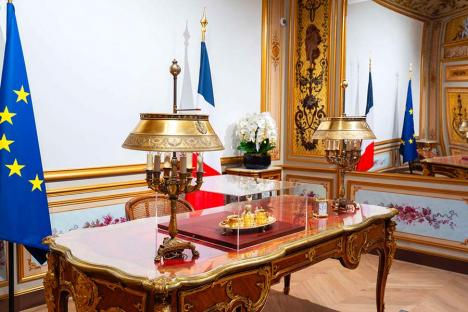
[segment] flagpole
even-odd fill
[[[9,312],[15,312],[14,295],[15,290],[14,283],[14,243],[9,241],[8,242],[8,273],[9,271],[8,278],[8,300]]]
[[[15,312],[14,295],[15,291],[14,282],[14,243],[9,241],[8,242],[8,295],[8,300],[9,312]],[[6,2],[12,4],[13,0],[9,0]]]
[[[201,30],[202,34],[202,42],[206,41],[205,40],[206,29],[208,24],[208,21],[206,17],[206,8],[205,6],[203,13],[202,19],[200,21],[201,26],[202,26]]]

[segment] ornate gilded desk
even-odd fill
[[[46,301],[49,311],[67,311],[68,297],[72,296],[78,312],[87,311],[131,312],[176,311],[260,311],[264,305],[271,285],[297,271],[328,258],[338,259],[343,266],[352,269],[358,266],[362,254],[375,250],[380,255],[376,289],[377,311],[383,311],[385,285],[395,251],[394,231],[395,223],[390,219],[397,214],[397,210],[371,205],[363,205],[355,213],[318,219],[307,216],[304,230],[260,243],[254,246],[238,250],[228,250],[212,244],[192,239],[200,253],[200,258],[155,265],[153,261],[157,247],[165,235],[155,233],[156,223],[166,222],[165,218],[147,218],[100,228],[77,230],[46,240],[51,249],[48,260],[48,271],[44,279]],[[222,207],[179,215],[179,221],[187,221],[222,211]],[[295,220],[297,211],[293,207],[282,211],[284,220]]]
[[[453,156],[445,156],[428,158],[421,160],[421,164],[423,168],[423,175],[428,176],[434,176],[435,174],[439,174],[453,178],[464,179],[468,179],[468,155],[455,155]]]

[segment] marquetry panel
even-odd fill
[[[237,308],[242,307],[242,311],[260,311],[266,300],[271,285],[272,275],[271,267],[267,265],[258,269],[242,273],[236,274],[223,278],[204,286],[194,289],[179,292],[179,310],[186,312],[211,311],[236,311]]]
[[[49,270],[44,281],[47,290],[58,288],[59,298],[54,297],[52,293],[46,291],[46,300],[49,305],[60,306],[67,301],[67,297],[72,297],[77,311],[111,311],[142,312],[146,311],[147,295],[145,292],[127,287],[123,285],[118,281],[114,281],[107,279],[102,279],[95,277],[96,273],[87,273],[83,272],[64,260],[63,258],[52,255],[49,259]],[[58,274],[58,280],[55,279]]]
[[[343,246],[343,238],[339,236],[339,238],[317,245],[277,260],[272,262],[273,278],[277,278],[323,260],[332,257],[336,257],[342,254]]]
[[[288,114],[287,122],[288,126],[287,139],[288,137],[287,158],[291,159],[299,157],[318,156],[323,155],[323,145],[316,140],[312,140],[312,136],[319,124],[321,118],[326,117],[329,112],[328,99],[329,101],[330,73],[329,55],[330,51],[330,18],[332,2],[327,0],[312,1],[300,0],[294,0],[291,10],[291,36],[292,44],[290,50],[290,73],[289,97],[287,106]]]
[[[385,239],[385,224],[381,222],[372,225],[361,231],[357,232],[351,234],[346,237],[344,249],[345,249],[344,254],[342,258],[345,264],[350,267],[355,267],[359,264],[362,254],[366,253],[374,249],[376,245],[384,243]]]

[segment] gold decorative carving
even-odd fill
[[[446,88],[446,102],[445,104],[446,108],[448,131],[449,140],[450,144],[466,145],[466,139],[464,135],[459,131],[459,127],[462,121],[468,118],[468,114],[467,110],[468,104],[468,88]]]
[[[98,294],[98,289],[94,282],[84,274],[74,268],[74,272],[76,273],[76,280],[73,286],[73,298],[77,307],[77,311],[84,312],[92,312],[96,311],[96,308],[101,299]],[[117,312],[115,311],[109,311],[112,312]]]
[[[468,58],[468,45],[458,45],[454,46],[448,46],[444,47],[444,58],[447,59],[463,59]]]
[[[196,136],[194,135],[180,136],[176,138],[169,138],[165,136],[149,135],[139,135],[135,134],[126,138],[124,144],[125,146],[132,149],[138,149],[140,148],[146,150],[154,147],[155,146],[168,146],[189,152],[193,151],[193,146],[200,146],[207,149],[211,148],[213,146],[218,146],[222,144],[219,139],[216,135]]]
[[[266,301],[269,291],[271,283],[272,277],[271,266],[265,266],[259,269],[258,274],[259,275],[264,277],[264,283],[260,283],[256,284],[261,288],[262,291],[258,300],[259,301],[254,302],[253,303],[251,299],[235,294],[232,289],[232,280],[228,281],[229,282],[223,281],[220,283],[226,283],[225,290],[227,296],[230,300],[230,302],[224,302],[216,304],[213,311],[233,311],[235,306],[243,306],[246,311],[260,311]],[[216,281],[214,285],[218,284]]]
[[[367,235],[364,235],[364,241],[362,245],[358,246],[356,246],[356,239],[358,239],[361,233],[353,233],[348,237],[346,245],[347,245],[346,249],[347,259],[351,264],[358,264],[360,260],[362,248],[363,246],[367,241]]]
[[[271,56],[272,62],[274,66],[275,71],[277,71],[279,65],[280,59],[280,51],[281,53],[280,45],[280,41],[279,36],[277,31],[276,30],[273,34],[271,44]]]
[[[110,307],[112,308],[105,309],[101,309],[100,312],[126,312],[126,311],[120,308],[116,307]],[[140,309],[139,311],[141,311]]]
[[[306,252],[305,257],[307,259],[311,262],[313,262],[315,259],[316,254],[316,250],[315,248],[311,248]]]
[[[388,250],[388,252],[387,259],[388,259],[386,267],[387,273],[388,273],[391,267],[394,257],[396,249],[396,242],[394,237],[394,233],[396,228],[396,222],[392,220],[389,220],[386,229],[386,246]]]
[[[56,299],[54,294],[57,293],[58,287],[58,280],[56,276],[57,262],[58,261],[57,256],[53,253],[49,253],[48,260],[48,270],[43,280],[44,288],[44,295],[48,311],[55,311],[56,305],[55,307]]]
[[[446,81],[468,81],[468,65],[453,65],[451,66],[446,66]]]

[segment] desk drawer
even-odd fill
[[[184,290],[179,292],[179,307],[180,311],[194,312],[210,310],[219,311],[232,311],[239,307],[243,307],[248,311],[252,310],[256,311],[261,309],[265,303],[271,283],[272,277],[270,265],[254,270],[228,276],[205,286]]]

